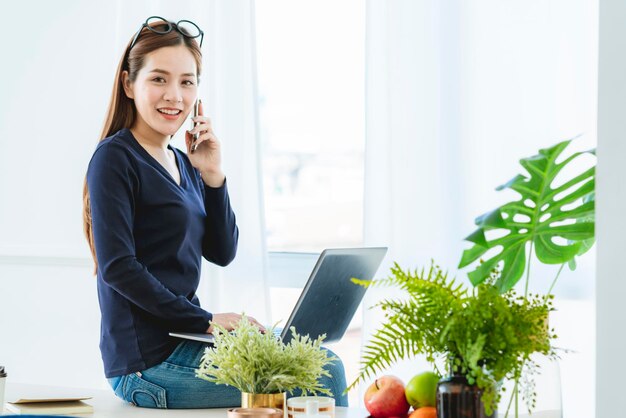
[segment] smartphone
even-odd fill
[[[192,154],[195,150],[197,146],[195,143],[198,139],[199,135],[199,133],[195,133],[193,136],[193,141],[191,147],[191,152]],[[194,104],[193,115],[193,117],[197,117],[199,112],[199,99],[197,99]],[[192,128],[196,126],[196,121],[195,123],[192,119]]]

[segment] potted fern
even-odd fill
[[[365,286],[396,285],[408,294],[407,300],[384,300],[376,305],[384,309],[387,320],[374,335],[363,351],[360,374],[348,389],[378,371],[383,370],[398,360],[423,354],[440,375],[444,375],[439,368],[444,362],[452,374],[461,374],[467,382],[469,390],[474,387],[482,402],[483,416],[493,416],[501,394],[499,383],[505,378],[518,378],[521,374],[524,363],[532,353],[538,352],[551,356],[555,354],[550,342],[555,336],[545,325],[545,320],[551,308],[551,298],[535,295],[520,298],[513,289],[501,294],[495,284],[501,276],[497,270],[492,272],[491,277],[472,289],[465,288],[433,264],[428,270],[416,271],[404,270],[396,263],[387,279],[368,281],[353,279],[355,283]],[[438,399],[438,407],[445,410],[446,399]]]
[[[313,340],[306,336],[300,336],[292,326],[292,340],[286,344],[275,337],[272,328],[263,334],[243,315],[234,332],[229,332],[215,323],[215,342],[213,347],[207,347],[196,373],[197,377],[211,382],[233,386],[242,392],[242,408],[269,407],[284,409],[287,393],[299,387],[304,394],[320,393],[332,396],[331,391],[321,386],[318,380],[322,376],[329,376],[329,372],[323,368],[335,360],[335,356],[328,356],[327,351],[321,348],[325,335]]]

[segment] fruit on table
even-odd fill
[[[437,418],[437,412],[435,407],[430,406],[427,406],[416,409],[409,415],[409,418]]]
[[[415,375],[408,383],[405,389],[406,398],[410,405],[415,409],[427,406],[435,407],[436,403],[436,392],[438,381],[440,380],[440,376],[433,372],[429,371]]]
[[[405,416],[410,407],[405,395],[405,387],[402,380],[394,376],[387,375],[379,378],[371,385],[370,385],[365,393],[364,400],[365,406],[373,418],[379,418],[400,417]]]

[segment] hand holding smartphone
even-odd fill
[[[195,151],[197,146],[196,143],[199,137],[199,133],[195,133],[194,135],[193,133],[193,141],[191,145],[191,154]],[[197,99],[194,104],[193,115],[194,118],[198,116],[199,112],[199,99]],[[196,122],[192,120],[192,130],[197,124]]]

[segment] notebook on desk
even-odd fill
[[[39,415],[43,414],[48,415],[84,414],[93,414],[94,410],[93,406],[80,400],[74,400],[72,401],[48,401],[44,402],[40,401],[21,403],[6,403],[5,406],[8,411],[17,415]]]
[[[91,399],[91,396],[80,396],[75,389],[63,388],[52,388],[46,387],[42,389],[31,389],[22,391],[18,396],[8,395],[5,408],[13,414],[25,415],[38,414],[54,415],[77,414],[87,414],[94,412],[93,406],[82,401]],[[2,405],[0,405],[0,416],[2,413]]]
[[[371,280],[378,269],[387,251],[386,247],[367,248],[326,249],[321,253],[299,298],[288,320],[283,328],[275,330],[284,342],[288,342],[292,339],[291,329],[292,325],[300,335],[309,335],[313,340],[321,335],[326,334],[325,342],[334,342],[342,338],[366,291],[365,287],[354,284],[350,279],[354,277],[363,280]],[[198,333],[170,332],[170,336],[210,343],[214,342],[214,335]]]

